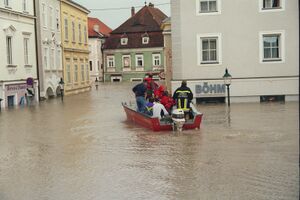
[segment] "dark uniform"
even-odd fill
[[[173,99],[175,100],[177,104],[177,108],[180,109],[184,110],[184,112],[186,112],[190,111],[190,102],[191,102],[193,98],[193,94],[189,87],[186,86],[186,82],[184,80],[181,85],[181,87],[177,88],[173,95]]]

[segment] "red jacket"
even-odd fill
[[[169,112],[170,110],[171,109],[174,104],[175,106],[175,102],[174,99],[168,96],[162,96],[160,101],[161,103],[161,105],[162,103]]]

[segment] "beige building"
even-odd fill
[[[71,94],[75,94],[86,91],[90,90],[89,69],[89,61],[88,38],[87,28],[88,26],[88,18],[89,10],[71,0],[61,0],[61,33],[62,37],[63,57],[64,77],[65,87],[64,87],[66,95]]]
[[[186,79],[195,95],[197,101],[227,101],[226,89],[222,78],[227,67],[233,78],[230,86],[231,102],[246,102],[251,101],[255,102],[273,100],[283,100],[287,101],[298,100],[299,66],[299,0],[257,0],[253,1],[219,0],[171,0],[172,22],[172,51],[173,73],[172,90],[176,89],[182,79]]]

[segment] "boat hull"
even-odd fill
[[[173,127],[172,123],[161,123],[159,119],[160,118],[153,118],[143,113],[138,112],[131,107],[124,103],[122,103],[122,105],[126,114],[128,120],[155,131],[172,131]],[[196,113],[193,121],[191,122],[186,122],[183,127],[184,130],[189,129],[199,129],[201,124],[203,114],[201,113]]]

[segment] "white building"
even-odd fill
[[[0,98],[3,99],[1,105],[6,107],[19,105],[25,103],[25,99],[26,89],[31,86],[27,85],[26,81],[28,78],[33,79],[33,88],[35,93],[36,100],[38,100],[38,83],[37,79],[36,56],[35,28],[34,15],[34,9],[33,0],[2,0],[0,3],[0,58]]]
[[[101,47],[102,49],[102,45],[107,37],[109,36],[109,34],[112,30],[106,25],[98,19],[96,18],[89,17],[88,20],[88,24],[89,50],[90,52],[89,57],[90,77],[90,81],[95,81],[96,77],[99,81],[103,79],[103,58]]]
[[[231,102],[256,102],[268,100],[283,100],[287,101],[298,100],[299,64],[299,0],[253,0],[249,1],[243,0],[171,0],[172,22],[172,54],[173,72],[172,89],[175,90],[180,84],[181,80],[186,79],[198,102],[210,100],[214,101],[218,100],[225,101],[226,89],[222,78],[227,67],[232,77],[230,88]]]
[[[63,76],[62,63],[61,33],[60,16],[60,0],[40,0],[35,2],[36,8],[37,24],[36,22],[37,30],[38,58],[39,79],[40,87],[40,94],[41,98],[47,98],[55,96],[60,93],[59,82]]]

